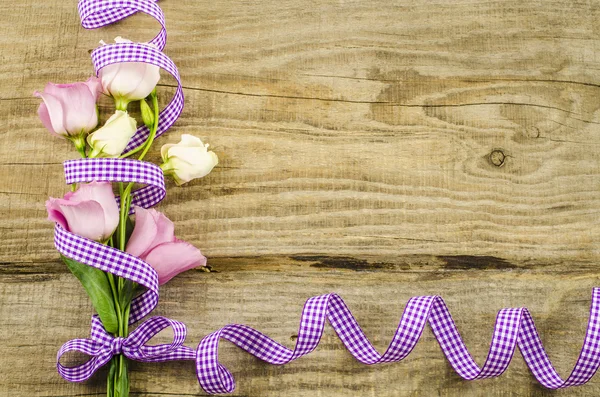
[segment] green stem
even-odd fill
[[[128,323],[130,312],[131,301],[124,303],[122,308],[120,303],[125,295],[127,288],[134,288],[134,285],[129,285],[130,281],[119,277],[115,286],[115,281],[111,274],[109,274],[109,279],[115,302],[119,325],[118,336],[124,337],[128,337]],[[132,199],[131,192],[134,184],[130,182],[125,186],[121,181],[119,184],[120,204],[119,213],[119,224],[116,232],[118,237],[118,249],[125,252],[126,244],[127,220],[129,215]],[[127,372],[127,360],[122,354],[117,357],[113,357],[115,369],[113,373],[113,378],[109,380],[108,384],[113,386],[113,396],[123,397],[127,397],[129,393],[129,380]],[[154,124],[150,130],[148,138],[144,144],[120,157],[124,158],[143,150],[138,160],[143,160],[154,140],[158,126],[158,103],[156,93],[154,90],[151,95],[155,116]],[[110,391],[107,396],[111,396]]]
[[[118,395],[117,391],[118,389],[117,374],[121,373],[122,369],[121,370],[122,365],[119,357],[114,357],[111,361],[107,381],[107,397],[114,397]],[[115,281],[115,277],[112,273],[106,272],[107,277],[110,285],[117,316],[117,320],[120,328],[123,321],[122,312],[120,306],[120,302],[118,290]],[[113,237],[111,237],[108,242],[109,246],[114,246]],[[121,332],[117,332],[116,336],[122,336]]]
[[[144,150],[138,159],[141,160],[145,157],[146,154],[153,142],[155,138],[158,126],[158,122],[159,116],[157,95],[155,89],[150,95],[152,100],[152,104],[154,113],[154,124],[150,130],[149,135],[145,143],[132,150],[118,157],[121,158],[125,158],[137,153],[138,152],[143,149]]]
[[[121,97],[116,97],[114,98],[115,104],[116,110],[125,111],[126,113],[129,102],[129,101]]]
[[[87,157],[86,152],[86,142],[84,133],[81,133],[80,135],[69,137],[68,138],[74,145],[76,149],[83,159]]]
[[[76,148],[76,149],[82,158],[87,158],[86,151],[86,143],[84,137],[82,133],[80,136],[72,137],[74,138],[69,138]],[[71,184],[71,191],[73,192],[77,190],[77,185],[78,184],[75,183]]]
[[[150,148],[155,138],[158,127],[159,118],[158,105],[158,101],[155,89],[151,94],[152,104],[154,112],[154,123],[153,127],[150,132],[150,134],[144,146],[144,149],[138,160],[142,160]]]
[[[108,279],[110,285],[114,300],[118,323],[120,324],[122,321],[122,314],[119,301],[119,297],[118,290],[115,284],[114,274],[106,272]],[[118,335],[121,336],[123,335]]]

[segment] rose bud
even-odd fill
[[[186,242],[176,239],[174,235],[174,224],[163,214],[153,209],[146,209],[135,206],[135,226],[126,247],[126,252],[143,260],[152,266],[158,274],[160,286],[178,274],[193,268],[206,265],[206,259],[197,248]]]
[[[66,194],[63,199],[59,199],[50,197],[46,204],[49,220],[56,222],[65,229],[73,233],[89,239],[101,242],[107,241],[115,230],[119,222],[119,211],[110,182],[92,182],[87,184],[81,184],[78,190]]]
[[[93,150],[88,157],[117,157],[121,154],[136,131],[136,120],[129,116],[127,112],[117,110],[107,121],[104,126],[88,136],[87,141]]]
[[[152,110],[144,98],[143,100],[140,100],[140,110],[142,118],[143,121],[146,126],[149,129],[153,128],[155,121],[154,111]]]
[[[102,68],[98,73],[104,93],[113,97],[118,110],[126,110],[129,102],[144,99],[154,90],[160,78],[159,67],[154,65],[142,62],[122,62],[108,65]],[[115,43],[131,43],[131,41],[120,37],[115,37]]]
[[[34,96],[39,97],[43,100],[38,109],[38,114],[43,124],[53,135],[73,140],[78,148],[85,147],[83,136],[93,130],[98,125],[98,119],[96,103],[101,88],[99,79],[92,77],[86,81],[69,84],[59,84],[47,83],[43,93],[34,92]]]
[[[218,156],[213,152],[208,150],[209,144],[203,144],[200,139],[188,134],[182,134],[181,141],[177,144],[166,144],[161,147],[161,156],[164,163],[161,166],[166,176],[170,174],[178,185],[186,183],[193,179],[203,177],[210,173],[213,168],[218,164]]]

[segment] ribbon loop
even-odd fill
[[[161,25],[161,30],[150,42],[160,50],[163,50],[166,42],[167,33],[165,25],[165,21],[163,12],[155,2],[157,0],[129,0],[125,3],[121,0],[80,0],[78,4],[78,9],[82,25],[86,29],[95,29],[117,22],[130,16],[138,12],[143,12],[155,18]]]
[[[173,360],[193,360],[195,356],[193,349],[183,346],[186,335],[186,328],[183,323],[163,317],[151,317],[134,330],[128,337],[112,336],[103,328],[98,317],[93,315],[92,322],[92,331],[89,339],[75,339],[64,344],[59,351],[57,357],[57,365],[58,371],[63,378],[73,382],[79,382],[89,379],[99,368],[108,363],[113,356],[122,354],[129,359],[144,362],[161,362]],[[77,351],[93,357],[82,365],[71,367],[65,367],[60,363],[60,359],[65,353]],[[172,343],[157,345],[147,345],[149,341],[161,331],[171,326],[174,334]]]
[[[183,346],[187,332],[185,324],[165,317],[155,316],[144,322],[133,331],[127,339],[137,341],[137,348],[130,354],[127,357],[135,360],[147,362],[161,362],[175,360],[190,360],[194,359],[195,353],[193,349]],[[154,337],[163,330],[170,327],[173,331],[173,338],[172,342],[167,344],[151,345],[146,344]]]

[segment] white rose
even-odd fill
[[[161,156],[164,162],[161,167],[166,175],[171,175],[178,185],[186,183],[193,179],[203,177],[210,173],[213,168],[218,164],[218,156],[213,152],[208,150],[209,145],[203,143],[200,139],[188,134],[184,134],[178,144],[166,144],[161,147]]]
[[[123,151],[136,131],[136,121],[124,111],[117,110],[107,121],[104,126],[88,136],[87,141],[93,150],[89,157],[118,157]]]
[[[126,110],[128,102],[144,99],[154,90],[160,78],[159,67],[154,65],[142,62],[122,62],[105,66],[99,72],[98,76],[101,80],[102,86],[104,93],[113,97],[119,110]],[[131,41],[120,37],[115,38],[115,43],[131,43]]]

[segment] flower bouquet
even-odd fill
[[[156,86],[160,78],[159,66],[141,62],[112,63],[99,70],[98,77],[90,77],[87,81],[68,84],[48,83],[43,92],[33,94],[43,100],[37,112],[43,124],[53,135],[70,141],[83,159],[135,159],[140,165],[153,144],[161,121]],[[206,259],[198,248],[175,237],[174,224],[163,214],[144,205],[145,190],[133,191],[135,179],[130,182],[110,182],[101,177],[86,183],[71,183],[71,190],[61,198],[50,198],[46,203],[49,218],[62,233],[69,233],[123,252],[138,258],[151,266],[157,274],[159,286],[180,273],[195,267],[206,267]],[[104,330],[116,337],[124,338],[128,336],[132,301],[143,289],[142,285],[80,262],[71,256],[63,254],[61,258],[69,269],[79,280],[89,296]],[[162,145],[160,170],[173,178],[178,186],[206,175],[218,164],[218,157],[199,138],[184,134],[178,144]],[[111,358],[108,376],[108,396],[128,396],[129,387],[127,360],[122,353]],[[114,98],[115,112],[99,127],[98,99],[101,94]],[[148,135],[141,144],[126,150],[138,129],[138,123],[148,128]],[[136,103],[140,106],[141,122],[132,118],[127,109]],[[117,37],[116,43],[132,43],[127,40]],[[118,198],[112,191],[118,190]]]

